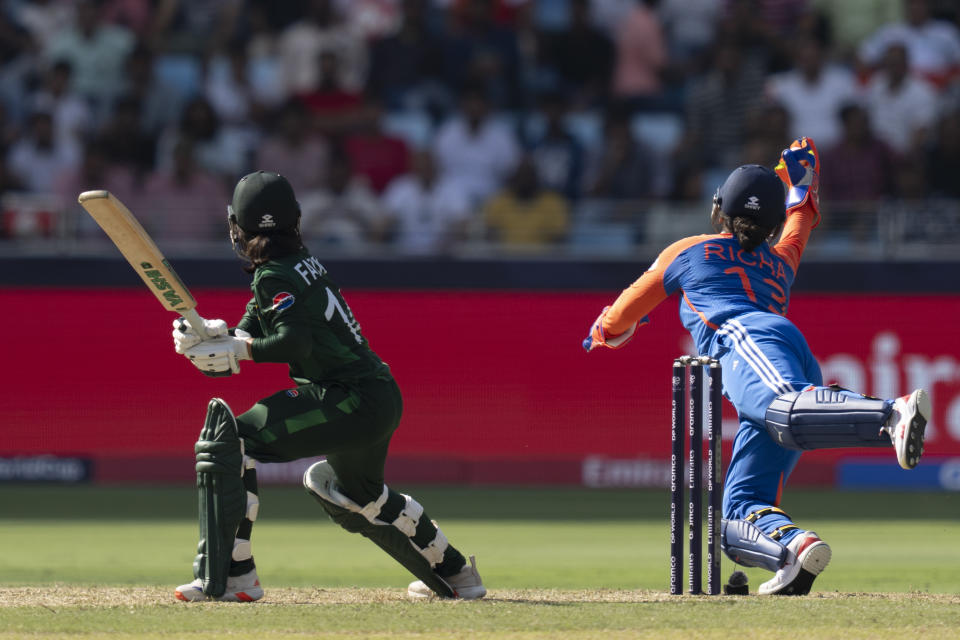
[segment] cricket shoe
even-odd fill
[[[458,573],[442,579],[449,585],[454,594],[453,598],[469,600],[482,598],[486,595],[487,591],[477,570],[475,556],[470,556],[469,561]],[[418,580],[411,583],[408,587],[408,596],[417,599],[425,599],[439,596],[423,582]]]
[[[217,598],[211,598],[202,591],[202,581],[197,579],[190,583],[179,586],[175,592],[175,597],[180,600],[189,602],[210,600],[230,602],[253,602],[263,597],[264,593],[257,576],[256,568],[240,576],[228,576],[225,593]]]
[[[916,389],[911,394],[895,399],[893,406],[893,411],[882,429],[888,432],[895,449],[899,465],[905,469],[912,469],[916,467],[923,453],[923,444],[925,428],[932,411],[932,407],[929,395],[922,389]]]
[[[759,595],[807,595],[810,591],[815,578],[820,574],[830,561],[832,552],[828,544],[820,539],[816,533],[808,531],[798,535],[787,545],[788,559],[770,580],[760,585],[758,591]]]

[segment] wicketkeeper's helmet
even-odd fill
[[[714,201],[728,218],[744,217],[754,220],[760,227],[774,229],[785,220],[785,197],[786,193],[784,184],[773,170],[756,164],[740,166],[732,172],[714,196]]]

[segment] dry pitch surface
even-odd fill
[[[492,590],[484,601],[409,601],[401,589],[357,589],[271,588],[259,603],[182,603],[173,599],[170,587],[86,587],[69,585],[0,588],[0,638],[109,638],[113,640],[160,638],[198,638],[261,639],[319,637],[368,638],[719,638],[742,637],[746,630],[750,638],[781,638],[803,634],[804,640],[827,638],[902,638],[907,634],[933,638],[956,638],[960,633],[960,595],[933,594],[819,593],[803,598],[669,596],[664,592],[633,590]]]
[[[675,597],[663,592],[644,590],[606,590],[517,589],[513,590],[491,590],[486,598],[477,602],[435,600],[430,602],[444,606],[483,606],[487,603],[548,604],[628,604],[713,602],[744,603],[754,600],[765,602],[794,602],[864,600],[882,602],[921,603],[925,605],[960,605],[960,594],[928,594],[840,593],[836,592],[814,593],[804,598],[728,597],[715,598],[687,596]],[[73,585],[40,586],[0,588],[0,608],[19,607],[43,607],[48,608],[77,607],[153,606],[164,603],[185,607],[197,606],[197,603],[184,603],[174,600],[171,587],[84,587]],[[408,599],[402,589],[345,588],[341,589],[307,588],[269,588],[260,602],[251,604],[231,603],[203,603],[199,606],[233,607],[245,609],[270,605],[281,606],[304,605],[355,605],[393,603],[420,605],[425,603]]]

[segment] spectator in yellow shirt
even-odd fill
[[[524,156],[505,188],[489,200],[484,207],[483,216],[488,239],[513,248],[544,247],[562,242],[566,239],[570,223],[569,208],[567,200],[557,193],[543,188],[535,165],[529,157]]]

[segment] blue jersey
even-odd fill
[[[711,354],[715,334],[727,320],[744,314],[762,312],[784,316],[787,311],[790,289],[811,230],[818,221],[817,211],[809,206],[803,206],[789,211],[781,237],[774,246],[763,243],[752,251],[744,251],[730,233],[693,236],[679,240],[663,250],[647,271],[620,295],[604,316],[603,331],[608,337],[623,334],[638,322],[643,322],[650,311],[674,292],[679,295],[681,320],[694,339],[701,354]]]
[[[712,352],[711,345],[714,334],[728,319],[748,312],[765,311],[785,316],[789,300],[789,291],[795,276],[794,270],[784,258],[774,253],[766,242],[749,253],[740,248],[738,241],[729,234],[695,236],[696,243],[689,244],[689,239],[680,242],[684,247],[664,270],[663,287],[667,295],[680,291],[680,319],[696,342],[699,353],[707,354]]]

